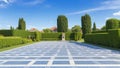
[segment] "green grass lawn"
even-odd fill
[[[84,42],[84,39],[82,39],[77,42]]]
[[[13,46],[0,49],[0,52],[12,49],[24,46],[34,43],[33,41],[32,43],[30,43],[18,45]]]

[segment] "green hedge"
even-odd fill
[[[118,29],[119,27],[119,20],[118,19],[110,18],[112,19],[108,19],[106,22],[106,29],[108,32],[108,29]]]
[[[0,48],[10,47],[13,46],[26,43],[31,42],[33,41],[26,39],[25,39],[18,37],[0,37]]]
[[[75,34],[70,32],[69,32],[67,33],[65,33],[65,39],[68,40],[74,40],[75,35],[74,37]]]
[[[82,33],[78,32],[77,32],[75,33],[74,34],[74,40],[77,41],[82,39]]]
[[[104,45],[108,46],[109,44],[109,37],[108,33],[96,33],[92,34],[86,34],[85,39],[84,38],[85,42],[90,43],[97,44]]]
[[[7,36],[12,36],[12,31],[10,30],[0,30],[0,35]]]
[[[0,30],[0,35],[7,36],[15,36],[19,37],[24,38],[32,39],[32,41],[36,41],[45,40],[62,40],[62,33],[45,33],[35,32],[31,32],[23,30]],[[68,40],[76,40],[76,41],[81,39],[82,34],[80,33],[71,33],[67,32],[66,34],[65,32],[65,39]]]
[[[108,31],[104,30],[99,30],[101,31],[94,31],[91,33],[106,33]]]
[[[42,33],[41,36],[41,40],[62,40],[62,33]],[[73,33],[67,32],[69,33],[65,33],[65,40],[73,40],[77,41],[81,39],[82,38],[82,34],[78,32],[79,33]]]
[[[62,34],[63,33],[41,33],[41,40],[61,40]]]
[[[115,29],[117,30],[108,30],[108,32],[104,33],[98,33],[86,34],[85,41],[85,42],[90,43],[97,44],[104,45],[116,48],[120,48],[120,29]]]
[[[31,32],[23,30],[13,30],[12,32],[12,36],[16,36],[24,38],[35,37],[35,33],[33,32]]]
[[[77,41],[82,39],[82,33],[78,32],[74,33],[67,32],[69,33],[65,33],[65,37],[66,35],[65,39],[68,40],[73,40]]]
[[[15,36],[19,37],[33,39],[31,40],[35,39],[35,32],[31,32],[23,30],[0,30],[0,35],[7,36]]]
[[[36,41],[40,41],[41,37],[41,33],[37,31],[35,33],[35,39]]]

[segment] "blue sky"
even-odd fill
[[[120,19],[120,0],[0,0],[0,29],[7,29],[11,26],[15,27],[15,29],[18,25],[18,19],[22,17],[25,19],[27,25],[27,29],[34,28],[38,28],[36,29],[42,30],[44,28],[49,28],[55,26],[56,26],[57,18],[58,15],[66,15],[68,19],[69,23],[69,28],[73,27],[75,25],[81,25],[81,16],[87,13],[91,16],[92,22],[96,22],[97,27],[100,28],[105,24],[106,19],[112,18],[116,18]]]

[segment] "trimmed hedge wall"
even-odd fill
[[[45,40],[43,41],[48,40],[62,40],[62,33],[45,33],[35,32],[31,32],[23,30],[0,30],[0,34],[4,36],[14,36],[24,38],[32,39],[32,41],[36,41]],[[68,40],[75,40],[76,41],[81,39],[82,35],[82,34],[78,32],[79,33],[72,33],[69,32],[65,33],[65,39]]]
[[[0,30],[0,35],[7,36],[15,36],[19,37],[26,38],[34,40],[35,38],[35,32],[31,32],[23,30]]]
[[[120,48],[120,29],[116,29],[112,30],[108,30],[108,32],[104,33],[98,33],[86,34],[85,41],[85,42],[89,43],[96,44],[104,45],[116,48]]]
[[[41,36],[41,40],[62,40],[62,33],[42,33]],[[78,32],[79,33],[65,33],[65,40],[73,40],[77,41],[81,39],[82,38],[82,34]]]
[[[30,31],[20,30],[13,30],[12,32],[12,36],[16,36],[24,38],[29,38],[29,35],[31,37],[35,37],[35,33],[29,32]]]
[[[18,37],[0,37],[0,48],[10,47],[13,46],[26,43],[31,42],[33,41],[26,39],[25,39]]]
[[[4,36],[12,36],[12,31],[10,30],[0,30],[0,34]]]
[[[62,34],[63,33],[41,33],[41,40],[61,40]]]
[[[91,33],[106,33],[106,30],[101,30],[99,31],[94,31]]]

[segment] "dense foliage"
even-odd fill
[[[119,27],[119,20],[115,19],[111,18],[113,19],[108,19],[106,22],[106,30],[111,29],[118,29]]]
[[[90,33],[91,33],[91,17],[87,14],[85,14],[85,15],[81,17],[82,30],[83,34],[83,39],[85,36],[85,34]]]
[[[74,40],[77,41],[82,39],[82,33],[78,32],[74,33],[75,35],[74,36]]]
[[[13,46],[26,43],[33,42],[31,40],[25,39],[18,37],[0,37],[0,48],[10,47]]]
[[[74,36],[75,38],[74,33],[70,32],[66,32],[68,33],[65,33],[65,39],[68,40],[74,40]]]
[[[65,34],[65,39],[68,40],[73,40],[77,41],[82,39],[82,33],[81,32],[77,32],[73,33],[68,32],[66,33]]]
[[[35,32],[31,32],[23,30],[0,30],[0,34],[4,36],[15,36],[23,38],[33,39],[31,40],[35,39]]]
[[[53,31],[48,28],[42,30],[44,31],[42,32],[49,33]]]
[[[61,40],[62,38],[62,33],[41,33],[41,40]]]
[[[72,27],[71,31],[72,29],[72,32],[81,32],[81,27],[78,25],[74,25],[76,26]]]
[[[85,37],[85,42],[90,43],[97,44],[104,45],[116,48],[120,48],[120,41],[119,43],[120,39],[120,29],[115,29],[117,30],[108,30],[108,32],[104,33],[97,33],[87,34]]]
[[[21,30],[25,30],[26,28],[26,23],[23,18],[20,18],[18,24],[18,29]]]
[[[4,36],[12,36],[13,35],[12,30],[0,30],[0,34]]]
[[[96,31],[97,31],[96,24],[94,21],[93,25],[93,29],[91,30]]]
[[[35,33],[35,39],[36,41],[40,41],[41,37],[41,33],[37,31]]]
[[[104,26],[100,29],[102,30],[106,30],[106,26]]]
[[[68,30],[68,22],[67,17],[63,15],[59,15],[57,19],[57,31],[60,32],[67,32]]]

